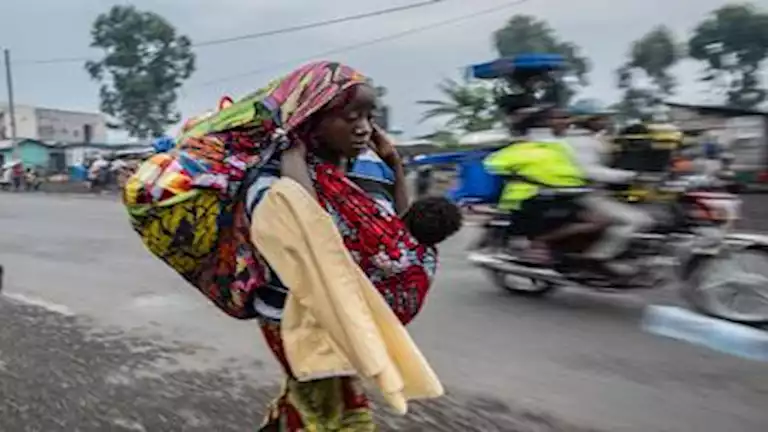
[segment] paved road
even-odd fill
[[[0,195],[0,261],[6,268],[5,296],[0,302],[0,431],[224,431],[249,429],[258,419],[263,406],[276,389],[277,369],[252,323],[232,320],[217,311],[144,250],[127,225],[119,205],[101,198],[5,195]],[[752,362],[641,332],[638,322],[645,304],[678,303],[674,292],[657,291],[643,296],[607,296],[564,291],[545,301],[526,301],[505,295],[464,263],[461,248],[473,234],[468,229],[444,247],[441,274],[426,309],[412,327],[413,334],[449,389],[450,396],[436,403],[418,406],[407,419],[382,418],[388,430],[435,431],[632,431],[763,432],[768,429],[768,376],[765,363]]]

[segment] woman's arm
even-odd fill
[[[372,136],[372,140],[375,147],[375,150],[379,157],[393,170],[395,178],[394,185],[394,198],[395,210],[399,216],[406,212],[410,204],[410,200],[408,194],[407,182],[404,168],[400,157],[395,148],[394,141],[378,126],[374,124],[374,131]]]
[[[312,181],[309,175],[309,167],[307,163],[307,153],[305,145],[301,143],[296,143],[289,148],[283,151],[281,159],[281,176],[287,177],[299,183],[313,198],[317,199],[317,195]]]
[[[402,163],[399,158],[391,163],[384,161],[393,169],[395,177],[394,186],[394,199],[395,209],[398,215],[402,215],[408,210],[410,203],[408,192],[407,182],[404,168]]]

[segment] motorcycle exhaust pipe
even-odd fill
[[[562,274],[550,268],[540,268],[527,266],[518,264],[484,254],[480,253],[472,253],[467,257],[471,263],[479,267],[512,275],[559,284],[565,283],[566,281]]]

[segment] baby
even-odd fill
[[[442,242],[460,230],[462,226],[463,216],[459,207],[448,199],[443,197],[434,196],[422,198],[413,202],[408,209],[401,217],[412,236],[422,244],[426,246],[434,246]]]
[[[448,199],[443,197],[432,196],[419,199],[413,202],[405,213],[400,216],[412,236],[422,244],[426,246],[434,246],[440,243],[460,230],[463,218],[460,208]],[[347,175],[353,181],[362,189],[369,194],[381,205],[394,214],[392,189],[394,185],[394,176],[390,169],[377,157],[373,151],[366,151],[355,160]]]

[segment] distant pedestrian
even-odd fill
[[[105,187],[108,173],[109,162],[100,154],[94,162],[90,164],[88,176],[90,183],[91,190],[96,192],[100,191]]]
[[[37,173],[34,168],[27,168],[25,175],[25,185],[27,191],[35,191],[39,190],[41,182]]]
[[[22,161],[17,161],[11,169],[12,185],[13,189],[17,192],[21,190],[24,176],[24,169]]]

